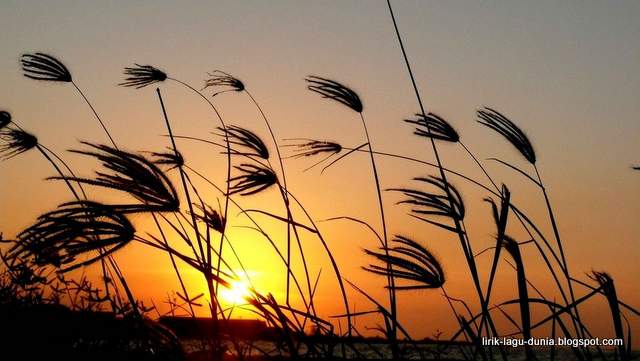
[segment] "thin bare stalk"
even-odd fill
[[[277,140],[269,121],[265,113],[262,108],[250,92],[245,87],[244,91],[261,114],[267,128],[274,144],[282,176],[282,183],[279,188],[286,209],[288,222],[287,223],[287,256],[288,264],[290,264],[291,250],[291,230],[293,230],[299,250],[303,265],[308,290],[310,299],[309,299],[311,310],[315,313],[315,307],[311,296],[312,290],[308,268],[302,245],[294,220],[291,210],[289,199],[288,199],[286,174],[282,158]],[[290,273],[287,272],[286,290],[287,298],[287,305],[289,305],[289,283]],[[280,183],[278,176],[276,181]],[[351,325],[350,319],[348,319],[349,325]]]
[[[185,285],[176,263],[173,254],[169,252],[169,257],[173,268],[183,292],[184,297],[188,300],[190,299]],[[159,222],[156,215],[152,211],[152,217],[157,228],[166,247],[169,247],[169,244],[166,235]],[[191,302],[187,302],[189,307],[190,313],[195,318],[195,313]]]
[[[557,224],[548,194],[541,177],[537,166],[534,163],[534,169],[544,197],[550,220],[562,262],[564,275],[568,284],[569,291],[570,297],[572,302],[575,302],[575,296],[572,282],[571,281],[570,273],[567,262],[565,256],[559,231]],[[575,311],[576,319],[580,324],[580,317],[579,310],[576,306]],[[580,333],[581,337],[585,337],[583,333]]]
[[[359,112],[361,119],[368,147],[372,169],[376,187],[376,191],[382,227],[382,235],[384,243],[384,251],[386,256],[389,257],[387,227],[379,176],[368,130],[365,119],[361,111]],[[392,352],[395,358],[397,356],[399,351],[397,348],[397,324],[395,320],[397,320],[397,300],[396,295],[395,280],[392,275],[392,268],[391,264],[387,262],[387,268],[389,273],[388,280],[388,288],[390,304],[390,312],[394,322],[392,322],[392,335],[393,339],[391,341]]]
[[[79,88],[75,82],[71,82],[79,93],[90,108],[107,136],[114,147],[114,148],[118,149],[118,148],[113,138],[109,132],[106,126],[95,109],[91,103],[85,95],[83,91]]]
[[[228,181],[231,177],[231,171],[232,167],[231,162],[231,146],[229,140],[229,136],[226,131],[227,127],[220,113],[213,103],[203,94],[199,91],[187,83],[175,78],[169,77],[167,79],[171,80],[185,87],[203,99],[211,108],[216,115],[222,127],[225,138],[227,161],[227,172],[226,177],[227,181],[226,192],[224,192],[225,199],[224,204],[224,212],[223,219],[228,219],[229,198],[230,198],[229,192],[230,184]],[[220,249],[223,249],[222,245],[224,241],[224,237],[226,230],[226,226],[221,233],[220,238]],[[175,144],[174,138],[172,141]],[[220,253],[220,259],[222,256]]]
[[[63,180],[73,195],[76,200],[81,200],[78,194],[73,187],[67,177],[62,171],[56,163],[49,155],[48,153],[50,153],[63,164],[70,173],[74,176],[73,172],[65,162],[54,152],[42,144],[38,143],[37,148],[39,151],[54,168]],[[115,311],[115,306],[110,296],[109,285],[107,274],[107,268],[104,258],[100,260],[101,265],[101,269],[103,276],[103,281],[105,288],[105,295],[109,300],[113,311]],[[86,199],[86,195],[81,185],[78,181],[78,185],[82,192],[85,199]],[[97,250],[101,253],[102,253],[102,250]],[[21,129],[19,125],[16,126]]]
[[[309,221],[316,232],[316,234],[321,242],[327,254],[330,259],[332,266],[337,278],[343,300],[344,306],[347,311],[349,310],[348,300],[345,287],[344,288],[343,279],[340,273],[338,265],[328,245],[314,221],[313,219],[306,209],[298,199],[289,191],[289,196],[295,201],[306,216]],[[351,322],[351,318],[350,313],[348,317],[350,327],[352,326]],[[348,332],[349,336],[351,334]]]
[[[395,31],[402,53],[412,84],[420,108],[421,114],[426,114],[418,88],[411,67],[396,21],[391,4],[390,0],[386,0],[390,13]],[[487,317],[489,325],[492,329],[492,332],[497,335],[490,313],[488,312],[482,289],[480,284],[476,266],[473,257],[466,255],[467,262],[471,272],[476,290],[480,301],[483,312],[483,317]],[[441,179],[443,180],[445,190],[451,206],[452,200],[451,192],[441,160],[433,137],[429,137],[432,148],[438,167]],[[465,250],[467,246],[465,238],[461,232],[463,231],[460,222],[454,218],[454,222],[463,250]],[[431,134],[430,128],[426,127],[428,133]],[[502,353],[503,359],[507,357]]]
[[[185,177],[183,166],[179,165],[178,167],[181,181],[185,194],[191,216],[191,220],[194,228],[197,242],[202,259],[205,260],[205,253],[203,249],[197,222],[190,194]],[[213,320],[214,334],[217,334],[219,330],[218,319],[218,303],[216,297],[215,289],[213,286],[213,279],[211,273],[211,267],[207,267],[204,274],[210,295],[210,307],[211,315]],[[178,155],[177,145],[176,144],[163,100],[159,87],[156,90],[162,110],[165,122],[171,141],[174,152]]]
[[[54,168],[63,180],[73,195],[77,200],[81,200],[78,194],[67,178],[66,176],[45,150],[39,143],[36,147],[39,151]]]
[[[293,273],[287,262],[285,257],[280,251],[276,245],[266,232],[262,228],[252,216],[248,213],[231,197],[229,197],[230,203],[237,207],[253,224],[256,228],[255,229],[266,237],[272,247],[276,252],[287,268],[287,272],[290,272],[293,281],[296,286],[299,293],[305,306],[305,307],[309,307],[304,294],[300,285],[297,279]],[[220,193],[224,193],[224,191],[214,183],[201,173],[195,169],[185,164],[184,167],[220,192]]]
[[[118,148],[113,138],[107,128],[105,124],[102,120],[92,104],[81,89],[78,86],[75,82],[71,81],[71,82],[83,99],[90,108],[102,128],[112,144],[117,150]],[[121,277],[119,272],[116,271],[119,277],[118,277],[121,283],[125,290],[135,314],[138,316],[140,315],[138,310],[136,301],[132,298],[133,296],[124,277]],[[116,261],[109,254],[108,259],[111,264],[117,266]],[[103,277],[107,278],[104,273],[105,267],[103,262]]]
[[[561,296],[566,304],[569,303],[563,287],[560,283],[552,267],[542,249],[535,240],[535,238],[527,226],[526,226],[521,214],[518,212],[514,212],[517,218],[527,233],[534,241],[545,261],[550,271],[553,276]],[[481,163],[462,141],[458,141],[459,144],[474,161],[498,192],[499,188],[492,178]],[[562,262],[561,263],[550,244],[545,239],[545,242],[549,250],[558,261],[561,269],[565,272],[566,262],[563,255]],[[578,323],[574,318],[571,318],[575,331],[579,333]],[[525,175],[534,181],[537,185],[542,187],[544,191],[541,181],[536,181],[530,177],[525,172]],[[575,299],[573,296],[571,296],[572,303]],[[490,291],[490,286],[487,292],[487,295]],[[501,162],[508,165],[508,163]],[[577,319],[579,322],[579,317]]]

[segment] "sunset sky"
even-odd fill
[[[81,147],[79,140],[107,143],[106,137],[72,85],[37,82],[23,77],[18,63],[21,53],[39,51],[50,53],[63,61],[109,127],[120,146],[132,150],[159,151],[169,146],[154,86],[139,90],[116,86],[123,80],[122,69],[135,63],[150,64],[200,89],[208,73],[218,68],[239,77],[264,109],[279,140],[298,137],[331,140],[352,148],[365,142],[359,115],[306,90],[304,77],[313,74],[341,81],[360,94],[374,149],[433,161],[430,145],[401,120],[419,111],[385,1],[120,1],[3,1],[0,6],[0,106],[48,146],[66,158],[78,173],[89,177],[99,164],[64,150]],[[514,120],[529,136],[539,159],[537,163],[552,200],[572,273],[584,280],[590,270],[605,270],[614,277],[620,299],[639,307],[640,173],[630,167],[640,163],[640,1],[623,1],[394,1],[394,8],[427,110],[446,118],[480,159],[499,157],[532,172],[530,167],[506,140],[476,122],[476,109],[493,106]],[[284,161],[290,188],[317,221],[338,216],[355,216],[380,229],[374,184],[367,154],[354,154],[321,174],[318,168],[303,172],[315,159],[289,159]],[[38,153],[31,152],[0,163],[0,230],[8,239],[32,222],[38,215],[71,198],[63,183],[43,180],[54,172]],[[391,234],[405,234],[425,243],[438,257],[447,274],[447,293],[477,303],[457,239],[411,219],[397,194],[384,193]],[[376,247],[374,236],[360,225],[344,222],[318,222],[345,276],[384,302],[384,280],[360,269],[370,261],[361,250]],[[282,264],[262,236],[239,226],[248,224],[235,208],[230,209],[230,237],[258,290],[283,298],[285,275]],[[178,286],[166,255],[132,242],[116,256],[139,298],[159,303]],[[454,329],[456,321],[438,289],[401,295],[400,318],[418,338]],[[211,133],[219,124],[207,104],[178,84],[169,82],[160,85],[176,134],[215,138]],[[450,179],[462,192],[468,211],[467,222],[475,252],[493,245],[495,229],[485,193],[458,178]],[[521,177],[495,163],[486,161],[489,172],[513,191],[513,199],[551,236],[543,195]],[[313,275],[322,274],[316,302],[325,317],[343,312],[328,260],[316,238],[306,237],[305,248]],[[276,153],[261,117],[244,93],[225,93],[213,99],[227,122],[249,128],[259,134]],[[186,141],[178,142],[188,163],[223,185],[227,164],[219,149]],[[382,187],[418,186],[411,178],[435,173],[434,169],[378,156]],[[489,184],[458,145],[440,144],[446,166]],[[523,250],[529,279],[552,295],[552,282],[533,247]],[[275,189],[260,195],[234,198],[247,208],[266,208],[283,215],[284,210]],[[593,317],[597,312],[609,312],[603,299],[587,306],[588,322],[599,335],[611,335],[610,319]],[[515,273],[503,262],[494,300],[515,298]],[[140,232],[151,231],[151,218],[138,214],[131,219]],[[348,290],[357,311],[373,308],[352,289]],[[282,240],[284,226],[262,218],[266,227]],[[118,195],[91,189],[91,198],[107,202]],[[201,183],[205,196],[215,206],[221,194]],[[193,273],[188,283],[195,293],[204,291],[204,284]],[[478,261],[486,281],[491,258],[480,256]],[[524,241],[524,234],[513,221],[508,232]],[[636,335],[640,332],[639,319],[632,319]]]

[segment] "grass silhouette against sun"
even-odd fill
[[[0,112],[0,158],[8,161],[34,149],[39,152],[57,173],[48,179],[64,182],[73,198],[44,214],[12,239],[4,239],[0,254],[4,265],[0,301],[28,300],[34,304],[56,303],[94,311],[105,305],[117,316],[132,320],[132,328],[145,331],[151,309],[137,300],[113,255],[134,242],[166,254],[181,286],[172,300],[170,313],[196,317],[195,309],[207,303],[215,336],[200,341],[201,350],[211,359],[222,359],[225,352],[241,359],[253,353],[291,358],[385,358],[384,353],[364,339],[354,320],[365,315],[377,317],[379,331],[393,359],[418,358],[423,359],[506,360],[514,355],[502,346],[492,349],[481,346],[482,337],[517,336],[527,339],[535,336],[592,338],[589,322],[580,315],[580,307],[591,298],[605,296],[616,338],[626,341],[611,352],[602,348],[572,347],[573,358],[586,361],[595,357],[628,360],[632,358],[630,316],[640,312],[618,298],[613,278],[605,272],[590,272],[588,280],[579,280],[571,273],[550,197],[539,171],[540,160],[530,139],[511,119],[492,107],[477,110],[478,122],[506,140],[528,163],[523,168],[497,158],[490,158],[539,188],[547,213],[551,236],[542,231],[547,227],[534,222],[520,205],[515,204],[508,186],[497,181],[473,152],[462,141],[462,136],[442,117],[425,109],[390,1],[386,1],[419,108],[414,118],[404,119],[435,157],[434,163],[398,154],[376,151],[368,129],[361,97],[352,89],[338,81],[315,75],[306,77],[307,90],[356,113],[362,124],[362,144],[352,147],[337,142],[304,138],[287,139],[281,146],[263,108],[243,81],[219,70],[208,73],[201,90],[148,64],[124,68],[125,80],[118,85],[138,89],[155,86],[169,141],[165,150],[130,151],[119,148],[101,117],[75,82],[69,70],[57,57],[39,52],[22,55],[21,64],[25,77],[39,81],[71,83],[88,105],[111,144],[84,142],[71,152],[94,159],[101,167],[91,175],[79,173],[16,122],[7,111]],[[323,164],[322,173],[351,155],[367,152],[380,220],[378,228],[354,216],[335,217],[325,221],[347,221],[370,230],[374,240],[364,251],[370,261],[361,268],[385,280],[386,300],[378,300],[347,278],[331,250],[333,242],[318,229],[317,221],[287,185],[284,159],[315,159],[306,171]],[[445,268],[452,260],[438,258],[430,240],[390,234],[385,211],[394,206],[406,208],[409,216],[443,232],[458,243],[465,261],[453,266],[468,273],[477,300],[458,300],[447,287]],[[446,334],[452,343],[426,349],[418,344],[402,325],[403,311],[397,307],[399,296],[418,290],[414,297],[443,297],[460,327]],[[255,288],[227,230],[240,218],[249,222],[248,226],[283,263],[284,300]],[[174,134],[160,87],[169,81],[179,85],[207,103],[218,120],[213,138]],[[315,303],[321,274],[313,275],[303,241],[321,243],[345,312],[330,318],[317,312]],[[482,189],[495,226],[495,245],[479,251],[466,223],[468,216],[459,182]],[[254,343],[224,332],[235,308],[254,313],[276,331],[278,339],[273,350],[263,350]],[[213,101],[222,96],[243,96],[259,113],[271,138],[266,143],[255,131],[225,122]],[[225,185],[216,184],[203,170],[195,169],[178,146],[177,140],[204,143],[226,156]],[[382,188],[378,160],[382,157],[424,165],[424,173],[413,177],[413,187]],[[481,171],[484,179],[475,179],[445,166],[438,150],[442,142],[459,145]],[[543,262],[555,288],[553,295],[545,295],[527,277],[527,264]],[[515,273],[514,295],[510,299],[497,300],[493,291],[498,271]],[[277,190],[281,204],[259,208],[242,207],[237,199]],[[69,272],[99,264],[104,288],[94,287],[85,278],[68,280]],[[190,290],[183,277],[185,267],[197,272],[207,285],[206,294]],[[98,202],[90,198],[102,189],[128,195],[128,201]],[[371,305],[364,311],[353,311],[347,286]],[[552,360],[558,351],[525,347],[524,358],[534,361],[547,352]],[[152,218],[154,229],[137,230],[130,220],[131,216]],[[284,236],[264,229],[264,217],[280,225]],[[491,257],[491,269],[479,269],[477,257]],[[509,332],[495,317],[505,317],[518,332]],[[536,319],[530,310],[535,306],[547,310],[543,319]],[[87,293],[86,305],[78,307],[74,293]],[[522,248],[532,248],[540,258],[525,258]],[[206,199],[203,183],[219,195]],[[529,236],[524,240],[511,236],[516,230]],[[402,197],[393,206],[386,197]],[[229,211],[232,207],[240,211],[234,218]],[[511,268],[497,267],[504,262]],[[356,337],[363,345],[351,342]]]

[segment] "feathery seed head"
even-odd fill
[[[305,79],[308,84],[308,89],[321,95],[322,97],[334,100],[346,106],[359,113],[363,112],[363,105],[357,93],[345,86],[335,81],[316,76],[309,76]]]
[[[111,173],[104,171],[97,171],[94,178],[67,177],[67,179],[76,182],[123,191],[128,193],[144,204],[128,204],[113,206],[116,210],[126,213],[145,212],[171,212],[179,210],[179,200],[176,189],[165,173],[154,163],[141,155],[127,152],[105,145],[99,145],[82,142],[94,150],[72,150],[72,152],[93,157],[102,162],[103,167]],[[61,179],[59,176],[52,179]]]
[[[249,149],[251,151],[247,152],[231,148],[231,154],[247,156],[256,156],[265,159],[269,159],[269,151],[266,145],[258,135],[247,129],[229,124],[226,128],[218,127],[218,130],[222,132],[221,137],[228,138],[229,144],[236,145]]]
[[[213,94],[212,97],[222,93],[230,91],[235,91],[239,92],[244,90],[245,86],[243,82],[227,73],[219,70],[216,70],[207,74],[211,77],[205,80],[205,85],[203,89],[210,87],[223,87],[224,89]]]
[[[500,134],[508,140],[531,164],[535,164],[536,160],[535,152],[529,140],[523,131],[517,127],[514,123],[505,116],[492,108],[487,107],[483,110],[478,110],[477,114],[480,119],[478,122],[492,129]]]
[[[38,52],[31,54],[23,54],[21,58],[21,63],[25,78],[26,77],[32,79],[46,81],[68,82],[72,82],[72,77],[69,71],[64,64],[57,59],[50,55]]]
[[[391,191],[400,192],[404,194],[407,198],[398,202],[398,204],[408,204],[413,206],[411,212],[416,218],[445,229],[453,231],[453,227],[425,218],[429,216],[438,216],[447,217],[456,220],[460,220],[464,219],[465,213],[465,206],[462,197],[454,186],[440,178],[431,176],[429,177],[418,177],[413,179],[435,187],[439,192],[429,193],[424,191],[412,189],[402,188],[388,189]],[[450,197],[446,194],[448,189]]]
[[[296,139],[302,142],[295,144],[288,144],[284,146],[289,147],[296,147],[295,153],[290,157],[297,158],[314,156],[327,153],[331,155],[340,153],[342,150],[342,146],[337,143],[329,141],[324,141],[308,139]]]
[[[239,166],[233,167],[243,173],[241,175],[233,177],[229,179],[230,184],[230,194],[234,194],[238,193],[243,196],[255,194],[277,183],[277,177],[272,169],[244,163]]]
[[[9,252],[9,257],[32,258],[36,264],[43,265],[50,264],[60,268],[64,272],[93,262],[121,248],[133,239],[135,232],[134,228],[127,218],[113,207],[90,201],[77,201],[60,205],[56,210],[41,215],[36,222],[18,235],[16,244]],[[94,256],[70,266],[80,256],[91,252],[95,252]]]
[[[175,168],[181,168],[184,164],[184,159],[181,153],[170,148],[168,152],[151,152],[152,157],[156,158],[154,161],[155,164],[161,165],[165,165],[169,166],[168,170],[171,170]]]
[[[0,159],[9,159],[30,150],[38,145],[38,139],[33,135],[23,130],[7,128],[0,130],[0,138],[3,142],[0,146]]]
[[[365,250],[365,253],[383,262],[383,265],[370,264],[369,266],[363,268],[368,271],[376,274],[412,282],[412,284],[406,285],[396,285],[395,290],[413,290],[420,289],[439,288],[444,284],[445,280],[444,272],[440,264],[434,255],[419,243],[406,237],[397,235],[394,240],[395,247],[382,248],[382,251],[377,251]]]
[[[209,227],[223,234],[226,226],[226,220],[223,215],[219,212],[215,210],[210,206],[206,205],[204,207],[198,204],[194,204],[201,212],[201,214],[195,214],[196,218],[204,223]]]
[[[422,114],[416,114],[417,119],[404,119],[405,122],[416,125],[414,132],[414,134],[423,137],[436,139],[451,142],[459,142],[459,136],[455,129],[447,122],[444,119],[433,113],[430,113],[425,116]]]
[[[135,64],[135,67],[125,67],[124,74],[127,75],[124,82],[117,84],[126,87],[134,87],[138,89],[145,87],[152,84],[165,81],[168,78],[166,73],[150,65],[145,65]]]
[[[11,115],[9,112],[5,111],[0,111],[0,130],[1,130],[5,127],[11,123]]]

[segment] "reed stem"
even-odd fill
[[[280,148],[270,123],[265,113],[262,108],[250,92],[245,87],[244,91],[261,114],[275,147],[276,153],[278,160],[282,177],[282,184],[280,184],[280,178],[276,177],[287,214],[287,264],[290,268],[291,256],[291,230],[293,230],[299,250],[303,265],[309,296],[309,305],[315,316],[315,307],[313,301],[311,283],[307,263],[300,238],[296,228],[289,201],[286,175],[282,157],[280,152]],[[286,304],[290,305],[289,295],[290,285],[290,276],[291,272],[287,272],[286,287]]]
[[[375,159],[372,145],[365,119],[361,111],[360,116],[362,123],[368,147],[368,151],[370,158],[376,188],[376,192],[381,220],[385,255],[389,257],[387,227],[381,188],[380,183],[379,176]],[[390,312],[393,320],[392,325],[392,335],[393,339],[391,341],[394,357],[398,356],[397,341],[397,306],[395,285],[395,281],[392,275],[392,267],[390,263],[386,262],[387,269],[389,274],[388,279],[388,288],[390,304]]]
[[[118,149],[118,148],[113,138],[108,130],[106,126],[93,106],[84,93],[77,85],[75,82],[71,82],[82,97],[86,103],[90,108],[107,136],[114,147],[114,148]]]
[[[205,254],[202,245],[201,236],[198,230],[198,226],[189,190],[186,182],[184,170],[182,165],[178,166],[180,176],[191,217],[200,253],[204,263],[206,263]],[[218,304],[216,297],[215,290],[212,286],[212,278],[210,274],[211,270],[210,262],[202,265],[207,267],[204,274],[210,294],[210,302],[211,314],[213,322],[214,334],[218,334],[219,329],[217,308]],[[161,107],[166,126],[171,140],[172,146],[177,157],[179,154],[177,148],[162,96],[159,88],[156,88],[156,90]]]
[[[420,108],[421,114],[427,114],[424,107],[413,73],[398,27],[390,0],[387,0],[387,3],[396,34],[410,79]],[[494,334],[497,335],[490,313],[488,312],[482,289],[480,284],[476,266],[473,257],[466,256],[467,262],[471,272],[474,283],[481,305],[483,312],[483,317],[487,318]],[[451,192],[437,148],[433,137],[429,136],[438,169],[445,188],[445,191],[451,207],[453,205]],[[463,250],[466,250],[467,245],[460,222],[454,218],[454,222]],[[428,134],[432,134],[430,128],[426,127]],[[507,357],[502,353],[503,360]]]

